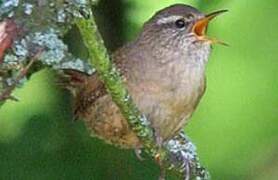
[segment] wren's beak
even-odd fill
[[[200,19],[196,21],[192,28],[192,32],[197,36],[198,40],[203,41],[207,41],[211,43],[212,44],[218,44],[227,45],[227,44],[219,40],[207,37],[205,33],[206,33],[207,28],[210,21],[221,14],[226,12],[229,10],[218,10],[220,11],[216,11],[209,14],[205,15],[205,17]]]

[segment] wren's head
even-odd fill
[[[163,52],[172,51],[185,53],[186,56],[198,56],[198,54],[204,54],[204,61],[206,61],[210,48],[211,43],[222,43],[219,41],[206,37],[205,32],[206,34],[207,27],[211,19],[222,13],[226,11],[226,10],[217,11],[206,15],[202,13],[195,8],[187,5],[180,4],[176,4],[166,8],[159,11],[148,21],[144,25],[143,31],[141,33],[138,39],[142,43],[150,47],[150,49],[155,50],[159,49]],[[193,60],[197,58],[193,58]]]

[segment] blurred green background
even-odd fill
[[[238,180],[278,180],[278,49],[278,1],[274,0],[263,1],[259,0],[216,0],[212,1],[204,0],[179,1],[171,0],[127,0],[117,1],[101,0],[99,5],[96,9],[99,25],[108,47],[112,51],[125,42],[134,38],[142,25],[156,10],[177,2],[190,4],[200,9],[204,12],[221,9],[228,9],[230,12],[220,17],[210,25],[209,32],[211,36],[219,38],[229,43],[231,47],[218,46],[214,47],[207,70],[208,84],[207,91],[191,121],[185,130],[197,147],[201,161],[209,170],[213,179]],[[117,149],[98,140],[90,137],[82,122],[75,122],[71,121],[69,94],[54,87],[54,75],[48,70],[44,70],[35,74],[25,86],[14,93],[20,98],[20,102],[7,102],[0,110],[0,179],[128,179],[157,179],[159,170],[152,161],[147,160],[142,162],[138,161],[132,151]],[[70,34],[67,38],[69,42],[77,42]],[[69,43],[74,50],[81,51],[73,43]]]

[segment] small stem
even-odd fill
[[[13,84],[5,89],[4,90],[0,95],[0,102],[9,99],[13,100],[18,101],[18,99],[11,95],[12,91],[16,88],[16,86],[20,81],[27,73],[29,69],[30,69],[34,62],[35,62],[42,52],[43,51],[38,51],[36,55],[32,57],[28,64],[23,68],[15,79]]]

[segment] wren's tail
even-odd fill
[[[65,70],[61,70],[58,74],[59,76],[57,82],[58,86],[63,88],[69,90],[71,94],[75,97],[79,92],[82,88],[83,89],[86,84],[89,77],[87,74],[80,71],[69,69],[63,69]]]
[[[87,110],[97,99],[105,94],[106,94],[105,87],[104,89],[104,84],[99,80],[96,74],[89,75],[83,72],[82,72],[75,70],[70,69],[66,69],[59,72],[59,76],[57,84],[61,87],[69,91],[72,95],[72,106],[74,115],[74,119],[78,119],[83,117],[83,115]]]
[[[71,104],[73,115],[74,115],[73,120],[76,120],[80,118],[79,111],[80,111],[79,104],[83,101],[82,95],[83,97],[82,92],[85,88],[88,80],[89,79],[89,75],[80,71],[69,69],[65,69],[58,72],[58,77],[56,82],[58,86],[65,90],[69,91],[72,96],[71,100]]]

